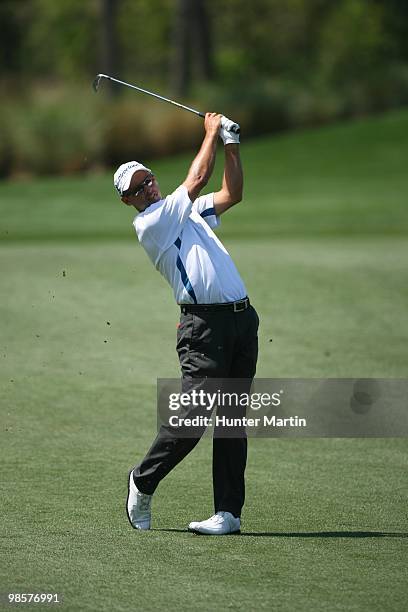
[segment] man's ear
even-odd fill
[[[127,196],[123,196],[122,195],[121,200],[124,204],[129,205],[129,200]]]

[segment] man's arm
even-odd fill
[[[197,198],[200,192],[207,183],[212,173],[214,167],[218,137],[221,121],[221,115],[214,113],[206,113],[204,124],[206,132],[203,142],[199,151],[192,163],[188,173],[187,177],[183,183],[186,187],[192,203]]]
[[[224,148],[225,152],[225,160],[223,180],[221,190],[214,193],[214,206],[217,217],[236,204],[241,201],[243,192],[243,174],[239,150],[239,144],[226,144]]]

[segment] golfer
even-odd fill
[[[133,223],[139,240],[156,269],[166,278],[181,309],[180,322],[177,333],[177,350],[181,368],[183,392],[193,390],[204,379],[239,379],[247,381],[247,393],[255,373],[258,351],[257,335],[259,319],[249,300],[245,286],[229,254],[214,232],[220,223],[220,216],[242,199],[243,177],[239,151],[239,136],[221,126],[221,114],[207,113],[204,120],[205,135],[200,149],[192,163],[185,181],[172,194],[162,197],[156,177],[150,169],[135,161],[120,165],[114,176],[114,185],[125,205],[136,207],[138,213]],[[213,471],[214,515],[206,520],[190,522],[189,531],[213,535],[239,533],[241,524],[241,513],[245,497],[244,475],[247,456],[247,440],[244,429],[238,436],[213,436]],[[170,435],[168,428],[162,426],[147,455],[129,474],[127,505],[128,519],[135,529],[150,530],[152,497],[159,483],[195,446],[204,430],[195,436],[183,437]],[[220,191],[200,196],[213,171],[219,135],[224,143],[225,160],[222,185]]]

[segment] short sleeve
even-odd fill
[[[213,230],[220,225],[220,218],[216,215],[214,205],[214,193],[210,193],[199,197],[194,201],[193,205],[193,209],[197,211],[200,215]]]
[[[134,224],[139,240],[148,251],[154,250],[157,256],[170,247],[179,236],[182,229],[191,214],[192,206],[186,187],[181,184],[172,194],[168,195],[165,199],[153,204],[135,218]]]

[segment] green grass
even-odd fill
[[[0,592],[44,590],[63,594],[65,610],[284,610],[392,612],[405,610],[407,595],[405,573],[407,534],[406,503],[407,442],[403,439],[250,440],[243,536],[226,538],[197,537],[183,531],[190,520],[211,515],[211,441],[206,439],[161,483],[154,500],[154,530],[141,534],[130,529],[124,511],[127,470],[143,456],[155,432],[155,378],[178,376],[175,337],[178,312],[165,281],[156,273],[134,237],[130,212],[115,202],[108,176],[83,179],[55,179],[0,185],[3,242],[1,251],[1,402],[2,520]],[[243,148],[247,177],[245,204],[224,216],[222,232],[261,317],[259,377],[407,377],[407,251],[406,174],[408,112],[401,112],[361,122],[253,142]],[[157,163],[157,172],[166,187],[175,186],[187,164],[187,158]]]

